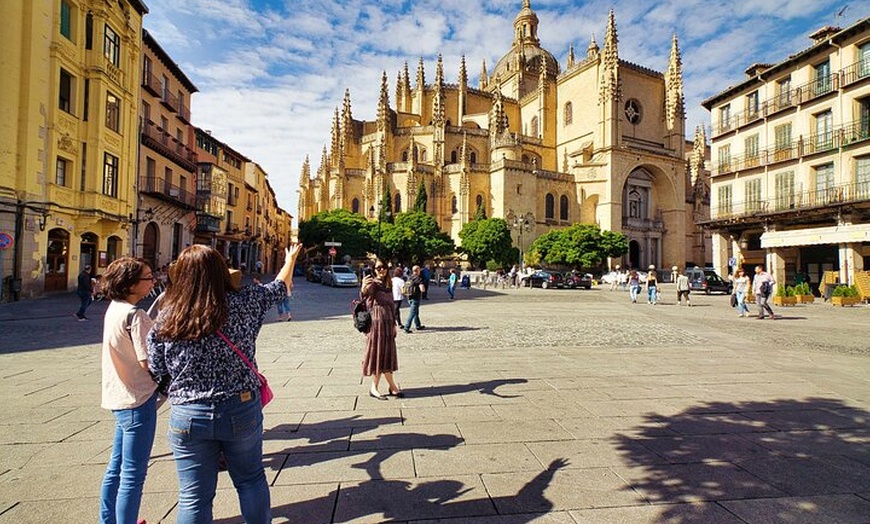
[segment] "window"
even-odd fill
[[[555,219],[555,200],[554,195],[548,193],[545,197],[545,219]]]
[[[73,104],[75,87],[74,79],[66,70],[61,69],[60,73],[59,88],[59,97],[58,108],[66,112],[72,114],[74,109]]]
[[[859,139],[865,139],[870,137],[870,98],[865,98],[858,101],[859,106],[858,110],[859,114]]]
[[[729,130],[731,127],[731,108],[729,103],[724,106],[720,107],[719,112],[719,130],[722,131]]]
[[[471,152],[469,158],[471,166],[476,164],[476,154],[475,152]]]
[[[352,209],[352,213],[358,214],[360,209],[360,202],[358,198],[353,198],[352,201],[351,205]]]
[[[746,103],[747,119],[750,120],[755,118],[758,116],[759,108],[759,95],[758,91],[754,91],[746,96]]]
[[[62,158],[58,157],[56,164],[56,175],[55,184],[62,186],[67,186],[67,177],[68,169],[70,166],[70,162]]]
[[[394,199],[394,213],[400,213],[402,209],[402,202],[401,193],[397,192]]]
[[[153,186],[153,180],[156,175],[156,163],[154,159],[146,156],[146,175],[147,179],[148,179],[146,183],[151,187]]]
[[[718,216],[724,216],[731,215],[733,211],[732,202],[732,186],[728,184],[726,185],[720,185],[718,188]]]
[[[759,134],[754,134],[744,139],[744,150],[746,165],[747,168],[758,166],[759,161]]]
[[[774,128],[775,138],[774,161],[780,161],[792,158],[792,150],[793,146],[792,141],[792,127],[791,123],[787,123],[779,125]]]
[[[82,141],[81,152],[81,161],[80,184],[80,191],[85,191],[86,184],[87,170],[87,143]]]
[[[479,194],[478,194],[475,199],[476,209],[479,209],[483,207],[483,196]],[[520,194],[519,190],[519,186],[518,189],[517,194]]]
[[[538,137],[539,133],[538,132],[538,117],[534,115],[531,119],[530,124],[530,136],[534,137]]]
[[[831,91],[831,79],[830,62],[826,60],[826,61],[814,67],[814,95],[821,95]]]
[[[451,158],[450,162],[453,164],[456,164],[457,162],[457,153],[455,150],[451,152]]]
[[[421,149],[420,151],[419,149],[419,160],[420,162],[424,162],[428,159],[427,158],[426,150]]]
[[[93,14],[89,11],[86,15],[86,28],[85,50],[92,50],[93,46]]]
[[[143,83],[149,85],[150,85],[150,79],[152,72],[152,60],[147,56],[143,56]]]
[[[755,212],[761,210],[761,178],[753,178],[755,179],[746,180],[744,184],[745,202],[745,207],[747,212]]]
[[[88,121],[89,117],[89,110],[90,88],[90,80],[85,78],[84,83],[83,108],[83,121]]]
[[[815,199],[816,204],[826,204],[830,202],[833,196],[834,182],[834,163],[828,163],[815,168]]]
[[[454,214],[458,213],[458,202],[457,198],[454,194],[451,198],[451,213]]]
[[[731,171],[731,165],[730,167],[731,158],[730,145],[726,144],[719,147],[718,152],[718,173],[726,173]]]
[[[780,109],[791,105],[791,81],[790,77],[786,77],[786,78],[779,80],[776,87],[776,109]]]
[[[639,101],[635,99],[629,99],[624,106],[624,114],[629,123],[634,125],[638,124],[641,120],[642,116],[642,111],[641,106]]]
[[[855,198],[866,199],[870,198],[870,157],[864,157],[862,158],[856,158],[856,168],[855,175],[856,191]]]
[[[120,126],[120,101],[117,96],[109,92],[107,93],[106,108],[106,127],[116,132],[119,132]]]
[[[117,197],[119,162],[119,158],[106,152],[104,155],[104,170],[102,191],[106,196]]]
[[[858,74],[859,78],[863,78],[870,75],[870,42],[859,47],[858,57],[859,61],[858,70]]]
[[[402,161],[403,162],[407,162],[409,158],[409,155],[408,150],[406,150],[402,152],[402,157],[401,155]]]
[[[628,193],[628,200],[629,204],[628,209],[628,217],[634,219],[640,219],[644,218],[644,205],[643,198],[640,191],[636,188],[633,187]]]
[[[792,170],[787,172],[779,173],[775,174],[775,202],[776,210],[782,210],[794,208],[795,201],[794,188],[794,174]]]
[[[169,79],[166,75],[162,75],[161,82],[161,96],[163,100],[168,100],[170,95],[169,89],[170,89]]]
[[[573,120],[573,107],[571,102],[567,102],[564,106],[564,111],[563,115],[564,125],[568,125],[572,124]]]
[[[105,57],[116,67],[120,67],[120,36],[112,30],[110,26],[106,25],[105,29],[104,48],[103,52]]]
[[[568,198],[565,194],[560,197],[560,220],[565,221],[569,220],[569,203]]]
[[[832,111],[829,110],[815,115],[816,125],[815,147],[816,151],[820,151],[827,150],[833,147],[833,118]]]
[[[66,0],[62,0],[60,7],[60,34],[70,40],[73,40],[72,31],[72,10],[70,4]]]

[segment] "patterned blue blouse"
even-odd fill
[[[230,346],[216,333],[198,340],[188,341],[160,341],[152,328],[147,340],[149,368],[154,376],[161,376],[168,373],[171,377],[168,400],[172,404],[204,403],[208,404],[222,402],[243,391],[258,391],[260,385],[256,376]],[[281,280],[276,280],[268,284],[245,286],[238,292],[227,293],[229,316],[221,330],[246,356],[256,366],[255,343],[267,311],[286,295],[286,284]]]

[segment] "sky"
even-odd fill
[[[391,107],[395,108],[395,80],[407,60],[413,81],[419,59],[423,58],[427,82],[433,81],[438,53],[443,55],[446,82],[456,84],[461,56],[466,57],[470,85],[476,87],[484,59],[489,70],[511,47],[514,20],[523,0],[147,0],[148,11],[143,24],[200,90],[191,99],[192,122],[260,165],[268,174],[280,206],[292,215],[297,215],[297,192],[303,161],[308,154],[313,174],[319,166],[323,146],[329,143],[334,109],[341,106],[345,90],[350,89],[354,119],[375,120],[382,72],[387,71]],[[825,24],[845,27],[870,14],[870,0],[531,0],[531,6],[539,18],[538,34],[542,46],[556,56],[564,70],[570,45],[574,44],[575,56],[583,57],[592,35],[602,45],[609,10],[614,9],[621,59],[659,71],[666,70],[673,33],[677,35],[682,57],[688,134],[700,125],[710,126],[710,114],[700,106],[701,101],[743,80],[745,68],[754,63],[777,63],[812,45],[808,35]]]

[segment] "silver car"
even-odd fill
[[[333,287],[342,286],[356,287],[360,283],[358,278],[354,271],[349,266],[343,265],[328,265],[323,268],[321,276],[321,283],[324,285],[329,285]]]

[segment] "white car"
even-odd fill
[[[343,265],[328,265],[323,268],[321,275],[321,283],[324,285],[329,285],[333,287],[342,286],[354,287],[359,286],[360,282],[355,272],[349,266]]]

